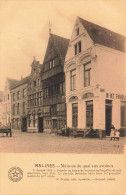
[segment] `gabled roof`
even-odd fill
[[[105,28],[90,22],[83,19],[79,17],[78,17],[80,21],[84,27],[87,31],[89,35],[95,44],[98,44],[108,47],[124,52],[125,52],[125,41],[126,41],[125,37],[119,34],[109,30]]]
[[[58,53],[61,59],[62,60],[66,59],[65,58],[68,47],[69,42],[70,40],[60,36],[52,34],[51,32],[50,35],[48,43],[47,50],[45,51],[47,52],[48,48],[50,42],[52,42]],[[47,55],[48,54],[46,53],[44,59],[43,63],[45,60]]]
[[[8,78],[7,79],[7,80],[9,84],[9,88],[13,88],[12,87],[19,82],[19,80]]]
[[[51,34],[49,35],[52,36],[53,43],[54,43],[56,48],[58,51],[60,55],[61,59],[65,59],[66,54],[68,47],[68,45],[70,40],[57,35]]]
[[[24,78],[14,84],[11,88],[12,89],[13,89],[19,86],[28,82],[28,78],[31,76],[28,76]]]

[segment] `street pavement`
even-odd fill
[[[74,153],[81,154],[79,153],[88,154],[122,154],[124,151],[124,143],[125,139],[121,137],[119,141],[110,140],[110,138],[108,137],[101,140],[97,138],[86,138],[78,137],[76,138],[72,137],[58,136],[60,135],[41,133],[30,133],[22,132],[15,130],[17,131],[13,131],[12,137],[8,137],[5,135],[0,134],[0,153],[4,152],[19,153]]]

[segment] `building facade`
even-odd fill
[[[10,92],[11,87],[13,87],[18,81],[18,80],[7,78],[6,77],[5,88],[3,92],[3,97],[1,105],[2,109],[1,111],[2,115],[1,113],[2,117],[2,124],[6,126],[7,124],[11,122],[11,90]]]
[[[37,59],[34,59],[31,65],[31,73],[28,80],[28,88],[27,93],[28,97],[27,116],[27,131],[30,132],[43,132],[43,115],[42,110],[43,100],[42,85],[40,75],[40,73],[42,65],[38,63],[40,62],[35,60]]]
[[[44,59],[43,64],[41,75],[42,80],[43,100],[43,111],[44,129],[45,131],[49,131],[54,132],[55,130],[60,128],[66,124],[66,114],[65,93],[65,82],[64,65],[64,61],[68,46],[69,42],[69,40],[59,36],[52,34],[50,34],[50,35],[46,52]]]
[[[89,129],[102,130],[103,135],[110,135],[110,130],[113,123],[116,129],[120,129],[121,136],[125,135],[126,131],[126,81],[125,58],[124,60],[125,50],[124,45],[125,41],[125,37],[90,22],[84,20],[78,17],[76,20],[75,24],[68,49],[65,60],[65,65],[64,65],[66,80],[66,92],[67,114],[67,126],[76,128],[81,129]]]
[[[23,78],[16,84],[11,88],[11,121],[12,129],[24,131],[28,130],[27,129],[27,89],[28,81],[28,77],[24,77],[26,78]]]

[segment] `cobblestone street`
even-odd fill
[[[84,139],[80,137],[76,138],[72,137],[68,137],[60,136],[52,134],[40,133],[26,133],[17,131],[13,131],[13,136],[11,137],[6,137],[6,135],[0,135],[0,152],[4,152],[25,153],[29,153],[27,152],[34,153],[75,153],[104,154],[111,154],[116,154],[123,153],[124,147],[124,138],[120,138],[120,141],[109,140],[111,139],[109,138],[105,138],[101,140],[97,138],[84,138]]]

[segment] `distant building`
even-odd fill
[[[125,135],[126,131],[126,84],[125,61],[124,57],[125,51],[124,44],[126,38],[116,33],[97,25],[78,17],[75,24],[66,56],[64,68],[65,68],[66,84],[66,92],[67,114],[67,125],[70,127],[81,128],[79,129],[90,128],[97,129],[102,131],[104,135],[110,135],[110,130],[113,123],[116,129],[120,129],[121,135]]]
[[[11,88],[11,115],[12,129],[20,130],[22,131],[26,131],[27,129],[27,92],[28,78],[30,77],[27,77],[23,78],[16,84],[12,87]]]
[[[3,93],[3,91],[0,91],[0,124],[2,124],[2,109],[3,111],[2,105]]]
[[[64,65],[64,61],[68,46],[69,42],[69,40],[59,36],[52,34],[50,34],[50,35],[46,52],[44,59],[43,64],[41,75],[42,80],[43,100],[43,115],[44,127],[44,131],[55,131],[55,130],[60,128],[66,124],[66,114],[65,93],[65,82]]]
[[[43,117],[42,113],[43,97],[41,81],[40,75],[41,67],[42,65],[38,63],[40,62],[35,60],[37,59],[34,59],[31,65],[31,73],[28,79],[28,89],[27,93],[28,97],[27,114],[27,131],[30,132],[43,132]]]
[[[11,95],[10,91],[11,87],[12,87],[19,81],[17,80],[8,78],[6,79],[5,88],[3,92],[2,107],[2,124],[5,125],[6,125],[11,122]]]

